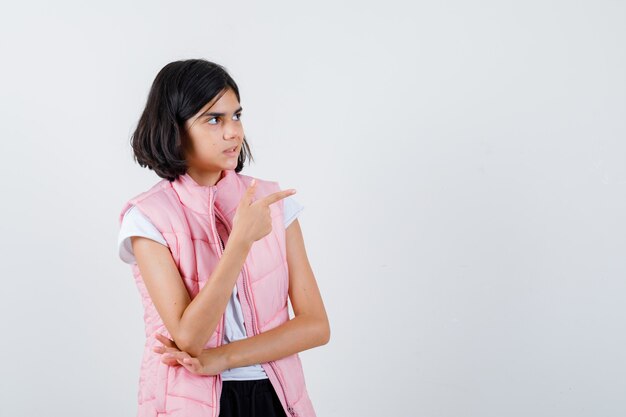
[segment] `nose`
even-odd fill
[[[228,140],[237,139],[241,136],[242,136],[242,129],[238,122],[232,121],[231,122],[226,124],[226,126],[224,130],[224,139]]]

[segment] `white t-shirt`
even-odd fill
[[[141,236],[149,238],[167,246],[167,242],[158,230],[135,206],[131,206],[125,213],[118,237],[118,252],[120,257],[125,263],[132,264],[136,263],[131,244],[130,236]],[[243,315],[237,292],[237,286],[235,285],[225,311],[224,343],[246,338]],[[228,369],[221,373],[222,380],[252,380],[269,378],[260,364]],[[295,219],[304,208],[293,196],[284,197],[284,223],[286,228]]]

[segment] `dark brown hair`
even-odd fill
[[[186,139],[184,123],[224,90],[231,88],[240,102],[238,86],[223,66],[203,59],[191,59],[171,62],[161,69],[154,80],[148,96],[146,105],[131,138],[131,143],[134,153],[134,160],[141,166],[154,170],[159,177],[173,181],[187,172],[188,167],[183,150],[183,143]],[[248,159],[254,160],[245,136],[235,172],[243,170],[244,162]]]

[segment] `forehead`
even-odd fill
[[[216,111],[227,110],[233,107],[232,110],[239,106],[239,101],[238,103],[237,97],[232,89],[227,89],[219,94],[212,100],[204,106],[197,114],[201,114],[209,110]]]

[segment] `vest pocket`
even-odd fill
[[[181,401],[200,403],[208,407],[214,407],[215,403],[220,398],[215,398],[217,376],[199,375],[190,372],[182,366],[171,367],[168,377],[166,397],[167,395],[167,404],[169,409],[178,408],[171,405],[173,400],[177,404]]]
[[[285,395],[289,403],[293,406],[302,398],[302,396],[306,389],[302,366],[300,360],[299,356],[297,353],[279,359],[274,362],[278,368],[277,372],[282,378],[283,387],[285,390]]]
[[[169,365],[162,362],[160,356],[158,359],[156,380],[155,403],[155,408],[157,412],[161,413],[165,412],[165,403],[168,379]]]

